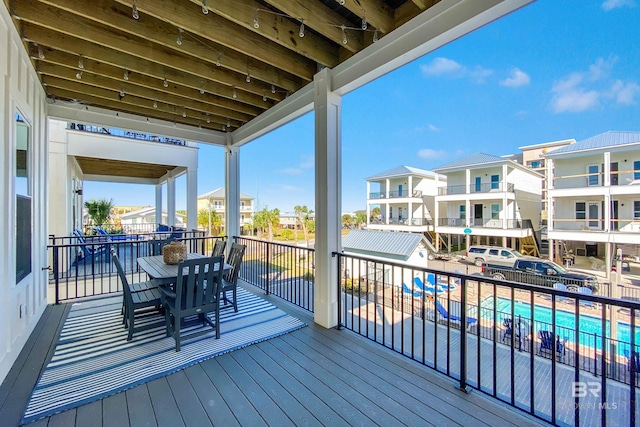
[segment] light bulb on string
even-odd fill
[[[132,17],[137,20],[139,19],[139,13],[137,9],[136,0],[133,0],[132,7]]]
[[[129,79],[129,74],[128,70],[125,70],[123,75],[123,79],[126,81],[130,80]]]
[[[125,97],[125,93],[123,88],[122,87],[119,93],[120,97],[120,98],[124,98]]]
[[[43,60],[44,58],[45,60],[45,55],[43,50],[39,45],[38,48],[38,55],[39,59]]]
[[[237,91],[235,87],[233,89],[233,93],[232,95],[235,100],[237,97]]]
[[[216,61],[215,65],[219,67],[221,66],[221,57],[222,53],[220,52],[218,52],[217,60]]]
[[[179,29],[179,33],[176,40],[177,45],[180,46],[183,44],[183,40],[182,33],[183,31],[180,27]]]
[[[199,90],[200,94],[204,95],[205,91],[204,86],[204,82],[201,83],[200,92]]]
[[[378,41],[378,31],[377,29],[374,31],[373,40],[374,43]]]
[[[342,34],[342,43],[346,45],[348,42],[346,31],[346,29],[345,25],[343,25],[341,26]]]
[[[157,100],[154,100],[153,107],[155,109],[158,107]]]
[[[82,77],[83,71],[81,70],[76,73],[76,78],[78,79],[82,79]]]
[[[183,110],[182,117],[185,118],[187,117],[186,110]]]
[[[166,89],[167,88],[169,84],[168,83],[167,77],[165,76],[164,78],[163,85]]]
[[[267,100],[267,98],[266,93],[263,93],[263,101],[266,102]]]
[[[250,72],[247,72],[247,74],[246,79],[245,79],[247,83],[250,83],[251,79]]]
[[[366,30],[368,26],[366,19],[366,15],[364,15],[362,19],[361,28],[362,30]]]
[[[272,83],[271,88],[271,93],[274,94],[276,93],[276,89],[274,85]]]
[[[84,64],[82,55],[80,55],[78,61],[78,68],[80,69],[84,69]]]
[[[229,128],[231,126],[230,119],[227,119],[226,127]]]
[[[255,29],[258,29],[260,26],[258,18],[258,9],[254,9],[254,14],[253,25]]]
[[[305,29],[304,20],[301,20],[301,23],[299,31],[299,37],[303,38],[305,35]]]
[[[209,11],[207,5],[206,0],[202,0],[202,13],[206,15],[207,13],[208,15]]]

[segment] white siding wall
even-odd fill
[[[0,211],[0,228],[6,232],[0,234],[0,325],[0,381],[4,379],[36,324],[46,306],[47,273],[41,269],[47,266],[46,238],[47,234],[47,184],[46,102],[45,96],[20,38],[3,3],[0,7],[0,110],[0,128],[5,147],[0,153],[3,165],[0,192],[0,198],[3,202]],[[16,285],[16,248],[15,230],[16,226],[15,161],[15,115],[18,110],[29,125],[29,159],[31,167],[32,226],[32,254],[31,273]]]
[[[600,169],[604,159],[604,157],[602,154],[576,157],[569,159],[554,159],[554,166],[555,170],[554,175],[555,179],[553,184],[555,189],[570,188],[582,188],[587,187],[587,165],[597,165]],[[578,177],[556,179],[557,177],[568,176],[573,176],[576,175],[583,175]]]

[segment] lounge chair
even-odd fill
[[[455,289],[456,286],[453,284],[448,284],[446,280],[446,276],[442,275],[438,275],[438,282],[436,286],[436,275],[432,273],[428,273],[430,274],[427,274],[427,282],[433,287],[447,291]]]
[[[541,341],[538,353],[539,355],[551,357],[553,353],[553,346],[555,341],[556,348],[556,354],[559,362],[562,362],[566,351],[566,339],[562,340],[558,337],[552,332],[544,330],[538,331],[538,335]]]
[[[404,295],[405,294],[410,295],[414,298],[418,299],[422,297],[422,292],[413,291],[413,290],[408,287],[404,282],[402,285]]]
[[[422,280],[418,277],[414,277],[414,284],[420,291],[430,295],[443,293],[445,291],[440,287],[436,287],[423,284]]]
[[[441,319],[446,320],[450,322],[461,324],[463,319],[458,315],[453,313],[448,313],[445,307],[441,304],[439,300],[435,300],[436,309]],[[467,323],[467,329],[470,329],[472,326],[477,325],[477,319],[473,317],[468,316],[466,317]],[[455,311],[455,307],[458,307],[458,311],[460,311],[460,303],[456,301],[451,301],[451,306]]]
[[[83,245],[79,247],[82,251],[82,256],[78,259],[75,260],[74,264],[81,260],[85,262],[96,259],[101,255],[108,252],[107,238],[99,237],[98,239],[86,236],[80,230],[76,229],[73,232],[73,236],[76,237],[78,243]]]

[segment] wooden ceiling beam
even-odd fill
[[[158,96],[157,92],[136,85],[133,78],[128,81],[123,81],[121,77],[117,80],[96,75],[91,72],[86,64],[81,83],[94,87],[108,90],[118,93],[122,90],[127,95],[132,95],[146,100],[145,105],[153,106],[154,100],[159,104],[165,104],[172,106],[184,107],[214,116],[220,117],[223,120],[230,119],[241,122],[248,122],[254,117],[224,108],[212,106],[187,97],[182,97],[170,94],[163,93]],[[73,69],[45,63],[39,63],[37,71],[46,77],[66,80],[79,83],[76,77],[77,70]],[[50,78],[46,81],[51,84]],[[88,90],[90,95],[92,90]]]
[[[394,11],[384,3],[378,0],[345,0],[345,4],[342,6],[361,18],[366,18],[367,23],[373,27],[378,29],[383,33],[388,33],[394,29],[395,29]]]
[[[22,21],[28,22],[90,42],[93,49],[105,46],[117,51],[135,56],[146,61],[159,64],[165,67],[177,69],[193,75],[198,79],[209,79],[259,95],[265,94],[268,98],[279,100],[285,96],[271,93],[271,86],[259,81],[246,82],[243,76],[214,66],[215,70],[194,58],[161,46],[155,45],[142,39],[123,34],[117,30],[102,25],[53,7],[39,3],[34,0],[21,0],[14,3],[12,10],[16,12]],[[89,53],[78,50],[77,53],[89,56]],[[111,64],[124,66],[129,64]],[[73,46],[67,48],[72,51]]]
[[[142,12],[140,20],[144,20],[144,15],[148,14],[184,30],[234,50],[310,81],[317,70],[317,63],[337,63],[338,49],[326,42],[318,45],[314,50],[310,48],[305,51],[295,50],[295,45],[285,46],[264,37],[253,29],[253,12],[251,11],[250,27],[238,25],[235,21],[226,19],[213,11],[206,15],[202,14],[200,6],[186,2],[171,2],[163,0],[136,0],[137,9]],[[114,0],[121,4],[131,7],[131,0]],[[226,4],[220,0],[216,0],[214,7],[219,2]],[[232,5],[240,0],[232,0]]]
[[[143,16],[138,20],[132,19],[130,6],[125,7],[111,1],[101,0],[93,0],[89,3],[85,0],[39,0],[42,2],[107,26],[127,33],[205,61],[214,66],[218,60],[218,52],[220,52],[220,67],[241,74],[246,74],[248,65],[251,70],[252,77],[277,86],[289,91],[295,91],[309,82],[288,73],[280,71],[273,66],[253,59],[249,60],[247,56],[211,43],[204,44],[193,38],[187,33],[183,34],[182,45],[178,46],[176,42],[179,32],[177,28],[150,16]]]
[[[52,85],[48,85],[48,77],[43,76],[45,87],[48,94],[55,99],[59,99],[73,101],[79,101],[85,105],[108,109],[113,111],[127,113],[136,115],[143,117],[153,118],[187,125],[205,128],[213,130],[219,130],[222,126],[226,126],[226,122],[221,121],[219,118],[211,117],[210,123],[206,123],[207,116],[203,115],[196,115],[191,110],[191,115],[187,114],[187,117],[182,117],[182,111],[170,109],[165,105],[159,104],[157,109],[150,107],[145,107],[146,103],[140,102],[136,103],[134,97],[131,95],[127,101],[127,95],[120,101],[117,93],[105,90],[97,90],[91,95],[87,95],[83,90],[81,84],[73,84],[60,79],[52,81]],[[237,127],[232,125],[230,131]]]
[[[272,13],[260,3],[253,0],[222,0],[210,1],[208,5],[211,12],[207,15],[201,14],[201,0],[192,0],[191,10],[195,10],[201,17],[208,17],[213,15],[226,21],[230,21],[250,32],[254,37],[258,36],[277,44],[317,63],[331,68],[338,64],[339,46],[311,33],[303,38],[299,38],[299,23],[293,22],[288,18]],[[141,3],[147,3],[151,2],[164,4],[169,3],[162,0],[138,0],[138,9]],[[257,15],[259,27],[255,29],[254,20]],[[127,0],[115,0],[122,3]],[[237,40],[232,43],[238,45]]]
[[[44,50],[46,60],[47,55],[53,55],[56,62],[55,55],[61,52],[71,58],[77,67],[78,51],[84,52],[85,60],[92,61],[94,66],[103,65],[124,70],[121,64],[126,64],[129,71],[150,77],[149,87],[154,88],[154,79],[157,90],[172,91],[176,90],[181,86],[188,88],[199,89],[199,84],[204,82],[208,90],[215,90],[216,95],[237,104],[236,110],[250,114],[252,112],[246,108],[258,108],[262,109],[266,107],[262,96],[245,92],[239,88],[236,92],[236,98],[233,97],[233,87],[208,79],[200,79],[191,74],[176,70],[116,51],[101,46],[28,23],[24,22],[21,25],[21,32],[23,37],[41,46]],[[168,83],[168,87],[164,89],[163,80],[166,76]]]
[[[394,19],[395,17],[395,26],[398,27],[402,25],[440,1],[441,0],[413,0],[405,3],[396,9]]]
[[[331,40],[351,53],[355,53],[363,49],[364,46],[362,34],[353,35],[349,40],[347,44],[343,44],[341,25],[349,26],[342,16],[318,2],[314,2],[305,0],[264,0],[269,4],[289,16],[304,20],[305,27],[311,28]]]

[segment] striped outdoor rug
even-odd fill
[[[156,323],[157,327],[135,334],[132,341],[126,342],[127,331],[123,329],[121,311],[122,297],[112,297],[74,304],[64,325],[52,359],[43,372],[33,392],[22,419],[22,424],[91,402],[169,374],[218,355],[290,332],[307,325],[301,321],[287,314],[263,299],[239,287],[238,292],[239,313],[227,308],[221,311],[221,337],[216,341],[213,329],[209,327],[211,334],[198,337],[182,343],[180,352],[175,352],[175,340],[165,335],[164,318],[156,314],[142,321]]]

